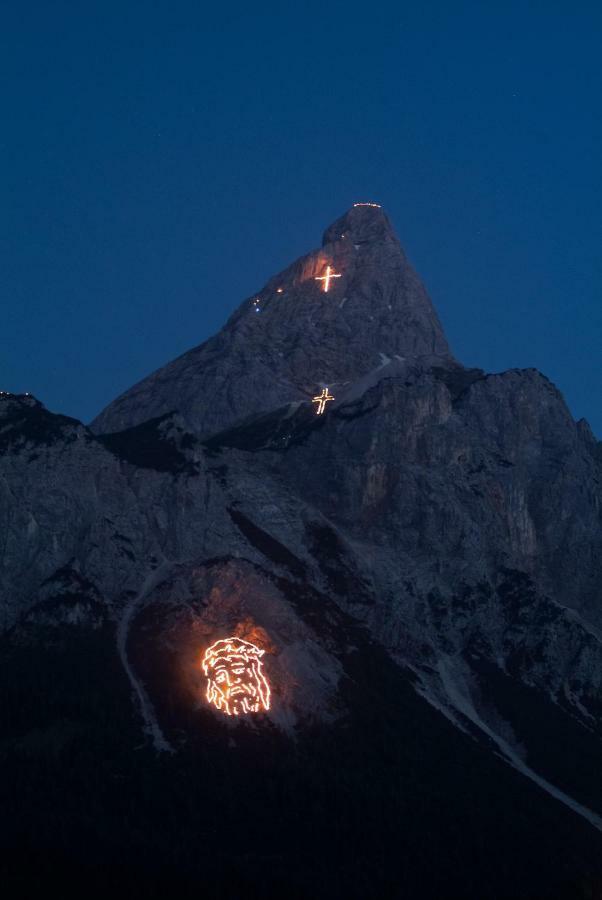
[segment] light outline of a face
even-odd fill
[[[270,688],[262,669],[261,658],[265,652],[254,644],[241,638],[229,637],[214,642],[205,652],[202,663],[203,672],[207,677],[206,700],[228,716],[267,711],[270,707]]]

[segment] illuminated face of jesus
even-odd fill
[[[270,703],[270,689],[262,669],[261,658],[265,652],[249,642],[238,638],[229,638],[217,641],[206,650],[202,664],[203,670],[207,678],[207,686],[206,695],[208,702],[227,715],[237,716],[269,709]]]

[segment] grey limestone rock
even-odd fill
[[[429,703],[599,830],[602,826],[602,781],[592,761],[602,748],[602,452],[586,422],[574,422],[560,393],[544,376],[532,369],[490,374],[460,365],[452,356],[432,306],[380,208],[356,206],[326,230],[323,246],[294,263],[241,305],[218,335],[156,372],[116,400],[88,427],[49,412],[32,397],[0,396],[0,610],[5,631],[55,620],[62,627],[105,619],[114,625],[118,650],[134,690],[147,733],[158,749],[173,749],[170,729],[154,711],[155,687],[146,657],[155,659],[154,672],[173,662],[175,635],[183,635],[190,660],[203,642],[233,627],[269,644],[280,700],[271,724],[291,734],[310,718],[331,721],[342,715],[341,662],[355,639],[344,622],[354,621],[416,678],[416,689]],[[319,417],[311,400],[321,385],[328,385],[334,398]],[[572,768],[556,748],[568,733],[576,760]],[[325,293],[322,278],[329,264],[340,276]],[[196,691],[191,662],[181,697]]]
[[[310,398],[322,384],[355,380],[373,369],[385,356],[435,354],[449,359],[450,352],[433,306],[403,251],[384,212],[379,207],[353,207],[326,231],[322,247],[296,261],[243,303],[217,335],[146,378],[110,404],[91,424],[95,433],[118,431],[157,416],[177,410],[195,432],[206,435],[230,425],[244,416],[269,410],[281,404]],[[331,280],[329,292],[324,292],[325,282],[316,280],[324,275],[329,265],[341,277]]]

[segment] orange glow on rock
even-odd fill
[[[330,265],[328,265],[326,269],[326,274],[323,276],[315,277],[314,281],[315,280],[324,281],[324,292],[328,292],[331,278],[338,278],[343,276],[339,273],[334,273]]]
[[[312,403],[318,403],[317,411],[317,415],[323,414],[325,410],[326,403],[335,399],[332,395],[330,395],[327,387],[322,390],[322,394],[313,398]]]
[[[236,716],[270,710],[270,688],[262,669],[261,658],[265,652],[252,643],[236,637],[230,637],[215,642],[206,650],[202,662],[203,671],[207,678],[206,700],[228,716]]]

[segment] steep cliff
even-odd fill
[[[216,336],[162,368],[115,400],[91,425],[95,432],[119,431],[158,415],[178,410],[192,429],[205,435],[235,423],[240,417],[272,409],[280,404],[311,398],[322,384],[355,380],[379,364],[381,354],[413,356],[431,354],[449,358],[449,349],[433,306],[403,251],[383,210],[372,206],[355,206],[326,230],[321,248],[299,259],[245,301]],[[334,274],[327,291],[324,279],[329,266]]]

